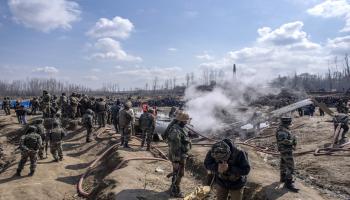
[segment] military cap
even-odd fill
[[[188,121],[190,118],[188,114],[184,112],[177,112],[176,115],[176,120],[183,122],[188,122]]]

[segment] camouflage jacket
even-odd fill
[[[43,94],[42,100],[42,104],[49,105],[51,101],[51,95],[49,94],[45,94],[44,96]]]
[[[103,112],[106,112],[107,108],[106,103],[105,101],[98,101],[97,103],[96,101],[95,107],[96,105],[95,110],[97,113]]]
[[[70,105],[75,107],[78,106],[79,102],[79,99],[77,97],[71,96],[70,99]]]
[[[112,120],[115,121],[118,119],[119,112],[121,108],[121,106],[119,105],[115,105],[111,107]]]
[[[60,96],[59,102],[59,106],[62,107],[63,106],[67,106],[68,104],[68,100],[67,96]]]
[[[169,156],[169,160],[173,162],[178,162],[187,158],[188,156],[188,152],[191,148],[192,147],[191,142],[186,129],[182,128],[177,124],[175,124],[170,128],[168,136]]]
[[[150,113],[146,112],[146,113],[141,114],[139,121],[139,125],[141,130],[149,130],[153,131],[155,128],[155,117]]]
[[[297,145],[296,138],[291,132],[290,129],[286,128],[287,127],[280,126],[277,130],[276,135],[278,150],[279,151],[283,153],[284,152],[288,152],[293,151],[293,150],[296,146]]]
[[[56,143],[61,142],[63,138],[64,138],[66,134],[63,130],[62,128],[56,128],[52,130],[49,134],[49,141],[52,143]]]
[[[132,110],[130,109],[128,110],[124,109],[119,112],[119,125],[121,128],[130,127],[131,127],[133,123],[134,117]]]
[[[33,125],[37,128],[38,133],[41,137],[44,141],[46,135],[45,132],[44,125],[42,124],[37,124]]]
[[[87,114],[84,114],[82,118],[82,122],[84,126],[85,127],[89,127],[90,129],[93,125],[93,115],[89,114],[85,113]]]
[[[37,151],[42,145],[42,140],[39,134],[35,133],[29,133],[31,134],[23,135],[20,139],[20,149],[23,151]]]

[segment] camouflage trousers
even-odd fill
[[[216,190],[216,194],[217,200],[227,200],[230,194],[231,200],[241,200],[243,199],[244,187],[240,189],[232,190],[227,189],[217,185]]]
[[[50,116],[50,106],[46,104],[43,104],[41,108],[41,109],[43,113],[43,117],[45,118],[49,118]]]
[[[112,116],[110,112],[107,112],[107,124],[112,124]]]
[[[39,148],[38,155],[40,159],[44,159],[44,153],[45,147],[43,146]]]
[[[10,106],[5,106],[4,109],[6,115],[10,115],[11,114],[10,110]]]
[[[129,141],[131,137],[131,127],[122,127],[121,129],[120,127],[121,135],[121,142],[123,145],[125,141],[126,143],[129,142]]]
[[[177,194],[181,191],[180,186],[182,178],[183,177],[185,173],[185,169],[186,161],[185,159],[182,159],[178,162],[172,162],[173,170],[172,175],[172,182],[170,190],[172,194]]]
[[[104,112],[99,112],[98,114],[97,112],[98,123],[99,127],[105,127],[105,122],[106,124],[105,119],[106,113]]]
[[[147,147],[150,146],[151,143],[153,139],[153,132],[152,130],[146,129],[147,130],[142,130],[142,141],[141,146],[144,146],[146,140]]]
[[[285,152],[281,152],[280,157],[280,171],[281,181],[291,181],[293,180],[294,170],[294,160],[292,151],[289,151]]]
[[[21,154],[21,159],[18,165],[18,167],[17,171],[22,171],[29,157],[30,161],[30,171],[33,172],[35,171],[37,163],[37,151],[22,151]]]
[[[112,120],[114,128],[115,128],[116,132],[116,134],[118,134],[120,130],[119,131],[119,126],[117,118],[116,120]]]
[[[63,157],[63,153],[62,146],[61,142],[56,142],[54,143],[50,143],[50,151],[54,159],[57,160],[60,158],[61,160]]]
[[[90,141],[91,140],[92,126],[87,126],[85,127],[87,131],[86,141]]]
[[[78,117],[77,114],[77,106],[71,106],[71,118],[74,119],[77,117]]]

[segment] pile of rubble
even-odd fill
[[[289,105],[307,97],[306,93],[305,93],[301,91],[297,91],[286,89],[282,89],[280,93],[276,94],[270,94],[263,96],[262,96],[255,100],[250,104],[253,106],[270,106],[275,108],[276,109]]]

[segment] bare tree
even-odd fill
[[[156,91],[158,87],[158,77],[156,77],[158,76],[154,77],[153,82],[153,91]]]

